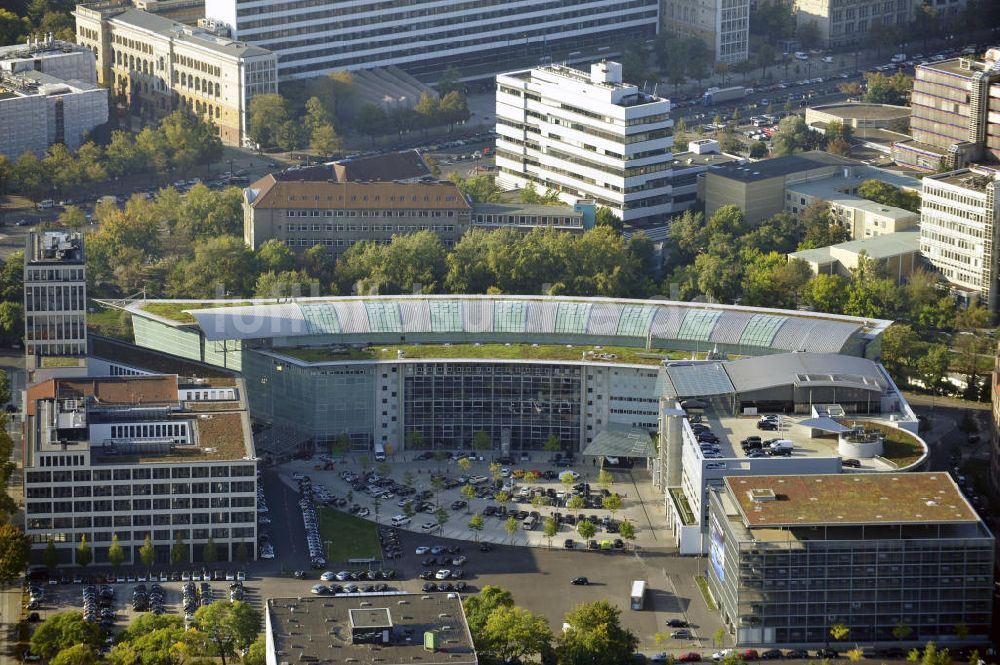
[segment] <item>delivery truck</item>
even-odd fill
[[[742,99],[747,93],[747,89],[742,86],[737,86],[733,87],[723,88],[714,87],[708,88],[704,94],[703,99],[704,106],[709,106],[730,101]]]

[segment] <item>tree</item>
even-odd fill
[[[596,526],[589,520],[586,519],[579,522],[577,526],[577,530],[580,536],[584,539],[591,539],[596,533]]]
[[[210,564],[215,563],[218,559],[218,553],[217,546],[213,538],[210,536],[202,548],[202,559],[204,563]]]
[[[816,199],[807,206],[799,215],[802,226],[805,230],[805,234],[798,247],[799,250],[823,247],[849,240],[849,234],[846,228],[836,222],[831,212],[830,205],[826,200]]]
[[[820,274],[810,279],[803,290],[803,297],[809,308],[815,311],[831,313],[841,313],[846,302],[847,279],[839,275]]]
[[[601,469],[598,474],[597,479],[597,484],[603,488],[601,489],[610,489],[614,483],[614,477],[612,473],[604,469]]]
[[[473,436],[471,445],[474,450],[488,450],[492,448],[492,442],[487,431],[479,430]]]
[[[273,147],[276,143],[280,127],[289,120],[287,102],[279,93],[255,95],[250,101],[248,123],[249,127],[248,132],[252,140],[263,149]]]
[[[90,564],[93,559],[93,554],[91,546],[87,541],[86,534],[82,534],[80,543],[76,548],[76,561],[77,565],[84,567]]]
[[[468,526],[474,533],[476,542],[479,542],[479,535],[485,526],[485,518],[479,513],[475,513],[469,520]]]
[[[440,533],[450,518],[450,516],[446,508],[442,506],[443,507],[439,507],[435,513],[437,525]]]
[[[286,244],[279,240],[272,238],[261,244],[256,253],[256,258],[261,270],[266,271],[280,272],[293,270],[296,264],[296,258],[294,253]]]
[[[305,145],[309,137],[304,126],[294,120],[289,119],[278,126],[275,133],[275,143],[279,149],[288,152],[299,149]]]
[[[52,176],[47,165],[33,153],[29,151],[19,156],[15,161],[12,170],[12,178],[15,190],[23,194],[33,201],[36,202],[52,189]]]
[[[355,119],[355,126],[360,133],[369,137],[373,144],[376,137],[386,132],[388,124],[388,120],[385,112],[382,107],[369,103],[365,103],[360,109]]]
[[[180,565],[186,563],[189,557],[189,550],[180,532],[175,533],[175,539],[170,552],[171,563],[174,565]]]
[[[548,542],[548,546],[551,547],[551,539],[557,535],[559,528],[559,524],[552,516],[544,518],[543,523],[543,534],[546,538]]]
[[[97,655],[90,646],[82,644],[77,644],[62,650],[53,658],[49,661],[51,665],[94,665],[97,661]]]
[[[920,195],[916,192],[907,192],[891,184],[874,179],[870,179],[863,182],[858,188],[858,195],[864,198],[884,205],[902,208],[911,212],[920,213]]]
[[[250,555],[246,543],[240,541],[237,545],[234,551],[234,556],[237,561],[243,563],[249,561]]]
[[[547,452],[557,452],[562,449],[562,445],[558,436],[552,432],[543,444],[543,450]]]
[[[266,661],[266,641],[264,635],[259,635],[250,646],[247,653],[243,658],[243,665],[265,665]]]
[[[118,535],[113,533],[112,542],[108,550],[108,561],[111,566],[116,569],[123,563],[126,557],[125,553],[119,542]]]
[[[442,121],[448,124],[450,133],[456,124],[466,122],[470,116],[465,96],[459,92],[454,90],[445,93],[440,102],[439,109],[439,116]]]
[[[761,159],[767,156],[768,152],[767,144],[764,141],[756,140],[750,143],[749,157],[756,159]]]
[[[426,132],[427,128],[433,126],[438,123],[440,112],[440,101],[438,97],[426,91],[421,93],[419,99],[412,109],[418,119],[418,126]]]
[[[478,175],[464,180],[457,173],[453,172],[448,175],[448,179],[455,183],[464,194],[470,198],[476,203],[493,203],[500,202],[502,191],[494,182],[491,177],[484,175]]]
[[[217,297],[222,293],[236,296],[250,294],[253,290],[256,273],[252,252],[246,247],[241,239],[235,236],[220,236],[197,242],[194,247],[194,257],[188,260],[178,262],[168,277],[166,290],[169,294],[179,296],[185,293],[187,297]]]
[[[631,662],[638,643],[638,638],[630,631],[621,626],[620,617],[621,611],[605,600],[578,605],[564,617],[564,623],[568,626],[557,639],[556,651],[559,665],[624,665]]]
[[[799,24],[796,29],[796,36],[803,48],[811,49],[820,45],[820,31],[816,21],[807,21]]]
[[[476,495],[476,490],[474,486],[467,484],[462,487],[461,492],[467,503],[467,514],[471,509],[471,502],[475,499]]]
[[[0,529],[0,583],[5,584],[17,578],[24,570],[30,554],[30,542],[22,531],[12,524],[1,524]]]
[[[892,632],[893,636],[898,640],[902,641],[908,638],[912,632],[912,628],[908,625],[901,621],[899,621],[893,629]]]
[[[327,156],[335,154],[341,150],[342,143],[332,124],[328,123],[318,126],[312,130],[310,135],[309,146],[311,150],[321,156]]]
[[[865,72],[865,93],[863,99],[866,103],[897,105],[905,105],[912,90],[913,79],[900,70],[892,75],[887,75],[880,72]]]
[[[29,34],[32,28],[30,20],[25,16],[20,16],[6,8],[0,8],[0,43],[7,44],[23,43],[25,35]]]
[[[930,391],[932,395],[937,395],[949,367],[949,354],[948,347],[943,344],[932,344],[916,362],[916,370],[925,388]]]
[[[441,95],[445,95],[449,92],[460,89],[461,84],[462,72],[456,66],[449,66],[441,76],[437,83],[437,89]]]
[[[687,128],[683,118],[678,120],[674,127],[674,150],[677,152],[682,152],[687,150],[688,145]]]
[[[510,539],[511,544],[513,544],[515,534],[516,534],[520,526],[520,523],[515,517],[511,516],[505,520],[504,527],[507,534]]]
[[[724,643],[725,633],[725,629],[720,627],[716,629],[713,633],[713,645],[717,648],[721,649]]]
[[[234,656],[239,650],[249,647],[255,640],[259,631],[261,619],[260,612],[242,601],[216,601],[206,605],[199,607],[194,616],[194,624],[204,633],[215,647],[216,653],[221,659],[222,665],[226,665],[226,656]]]
[[[808,127],[803,118],[797,115],[793,115],[782,119],[779,123],[777,130],[772,138],[771,152],[775,156],[788,156],[797,152],[810,150],[816,147],[819,141],[819,135]]]
[[[53,540],[50,537],[43,555],[43,563],[49,571],[50,575],[53,575],[59,564],[59,558],[57,549]]]
[[[148,533],[145,537],[143,545],[139,548],[139,560],[147,567],[152,566],[156,559],[155,549],[152,543],[150,535]]]
[[[491,585],[485,585],[479,594],[466,596],[463,602],[467,623],[474,642],[478,648],[490,615],[499,608],[513,607],[514,603],[512,594],[503,588]]]
[[[839,641],[846,639],[850,632],[849,627],[842,623],[835,623],[830,627],[829,632],[830,636]]]
[[[881,361],[886,368],[897,382],[904,383],[912,373],[912,368],[915,360],[917,337],[912,328],[909,324],[895,323],[883,333],[881,349]]]
[[[774,63],[777,53],[773,46],[767,42],[758,47],[755,59],[755,64],[761,68],[761,76],[766,79],[767,76],[767,68]]]
[[[505,663],[520,662],[524,659],[542,653],[551,643],[553,636],[545,618],[534,614],[525,609],[514,606],[500,606],[491,611],[482,630],[479,634],[479,640],[475,642],[478,653],[484,653],[492,662]]]
[[[614,516],[617,511],[621,509],[622,505],[622,499],[616,494],[612,494],[602,499],[602,507],[610,512]]]
[[[634,524],[625,518],[619,526],[619,533],[622,538],[627,541],[633,541],[636,536],[636,530]]]
[[[585,507],[585,503],[581,496],[573,495],[567,501],[566,507],[576,511]]]
[[[85,620],[81,612],[73,611],[51,614],[45,621],[40,624],[31,637],[30,646],[31,651],[45,659],[52,659],[61,651],[77,645],[87,646],[94,648],[100,645],[102,638],[99,625]]]

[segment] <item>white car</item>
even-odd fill
[[[246,580],[246,575],[244,571],[238,571],[236,575],[236,580],[241,582]]]
[[[415,549],[415,554],[418,555],[423,555],[427,554],[430,550],[430,547],[426,546],[420,546]]]
[[[505,477],[509,477],[511,474],[511,469],[508,467],[502,467],[501,470],[501,476]]]
[[[337,581],[347,581],[351,579],[351,574],[347,571],[341,571],[336,573],[335,577]]]
[[[571,470],[566,470],[559,474],[560,480],[564,477],[568,475],[574,480],[578,480],[581,476],[579,473]]]
[[[425,522],[421,525],[421,529],[428,532],[434,530],[439,526],[436,522]]]
[[[451,571],[448,569],[441,569],[436,572],[435,577],[438,580],[444,580],[448,579],[451,575]]]
[[[334,581],[336,578],[336,573],[330,571],[326,571],[319,577],[323,581]]]
[[[325,585],[317,584],[310,588],[310,592],[314,594],[325,594],[330,593],[328,589]]]
[[[721,661],[725,659],[733,652],[732,649],[724,649],[717,652],[712,655],[712,661]]]
[[[274,559],[275,555],[272,547],[267,545],[265,548],[261,548],[260,554],[260,558],[265,559]]]
[[[483,475],[477,475],[469,478],[469,484],[475,485],[479,485],[488,482],[488,477]]]
[[[225,574],[225,580],[228,581],[233,581],[235,580],[235,576],[233,572],[229,571],[228,570]]]

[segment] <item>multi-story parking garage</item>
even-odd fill
[[[540,449],[554,434],[567,451],[582,451],[598,433],[616,425],[657,430],[658,402],[665,384],[665,361],[719,354],[754,356],[793,351],[876,357],[881,333],[890,322],[833,315],[696,303],[537,296],[387,296],[299,299],[293,302],[255,301],[138,301],[125,305],[132,316],[136,344],[176,355],[241,371],[245,377],[252,415],[263,433],[257,442],[261,451],[279,455],[301,443],[329,441],[347,433],[356,449],[370,449],[376,442],[396,450],[419,447],[468,448],[475,433],[485,431],[497,449]]]

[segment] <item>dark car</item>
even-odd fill
[[[564,542],[564,548],[567,549],[574,549],[575,545],[575,541],[572,539],[566,539]]]
[[[745,661],[751,661],[759,659],[759,654],[757,650],[753,649],[748,649],[740,653],[740,657]]]
[[[589,581],[587,577],[580,576],[582,577],[576,577],[571,580],[571,584],[576,585],[589,585]]]
[[[807,651],[802,649],[794,649],[787,652],[785,656],[790,659],[806,659],[809,657]]]
[[[492,550],[492,546],[488,543],[484,542],[480,544],[479,549],[482,552],[488,552]]]
[[[851,458],[842,459],[842,466],[852,468],[861,468],[861,464],[859,460]]]
[[[683,619],[669,619],[666,623],[667,627],[682,628],[687,628],[689,625],[687,621]]]
[[[423,592],[430,592],[437,591],[437,585],[433,582],[425,582],[422,587]]]
[[[757,423],[757,428],[763,431],[774,431],[778,430],[778,424],[773,421],[762,421]]]
[[[760,655],[760,658],[767,660],[775,659],[779,659],[783,658],[783,654],[781,650],[777,649],[764,650]]]
[[[40,614],[37,612],[32,612],[27,616],[27,621],[32,623],[41,621]]]
[[[816,655],[818,658],[831,659],[835,659],[839,657],[839,653],[832,649],[828,648],[825,648],[817,650]]]

